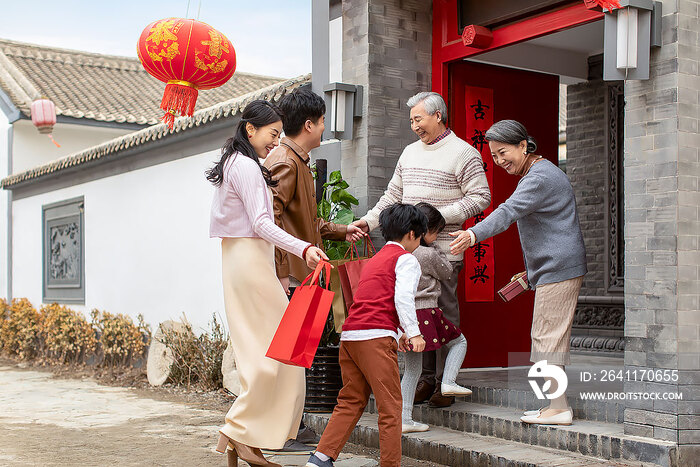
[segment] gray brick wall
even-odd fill
[[[367,0],[342,0],[343,47],[342,55],[343,71],[343,82],[363,86],[363,102],[362,117],[354,120],[354,136],[352,140],[344,140],[341,144],[341,171],[345,179],[350,184],[350,192],[359,199],[360,205],[356,210],[356,214],[363,215],[367,208],[367,198],[368,186],[367,181],[368,167],[367,148],[368,110],[370,106],[369,71],[368,61],[369,53],[369,8]]]
[[[700,456],[700,419],[689,415],[700,413],[700,231],[698,177],[700,173],[698,119],[700,112],[700,44],[697,33],[700,29],[699,2],[690,0],[663,0],[663,48],[652,50],[650,79],[646,81],[630,81],[625,84],[626,111],[625,138],[625,237],[626,259],[625,293],[627,346],[625,353],[625,365],[628,370],[659,369],[678,370],[680,377],[676,383],[626,383],[625,391],[666,391],[681,392],[684,398],[679,401],[629,401],[625,406],[625,432],[669,440],[680,443],[680,465],[689,465]]]
[[[605,282],[605,263],[606,259],[605,238],[607,231],[605,220],[606,201],[605,192],[605,182],[607,174],[605,134],[606,109],[605,104],[606,84],[599,80],[567,86],[567,127],[566,131],[567,161],[567,173],[575,193],[578,213],[586,247],[588,271],[585,277],[580,295],[589,296],[599,296],[606,295]]]
[[[431,12],[432,2],[416,0],[343,0],[343,81],[364,86],[364,102],[363,117],[356,120],[354,129],[357,135],[353,140],[342,142],[342,170],[360,204],[356,211],[360,216],[375,204],[384,191],[392,175],[399,156],[404,147],[417,139],[410,129],[406,100],[417,92],[429,90],[430,86],[432,21]]]

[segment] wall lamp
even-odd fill
[[[611,10],[604,10],[604,46],[603,79],[607,81],[622,80],[644,80],[649,78],[650,47],[661,47],[661,2],[650,0],[619,0],[621,8]]]
[[[353,135],[353,118],[362,116],[362,87],[344,83],[335,82],[329,84],[324,87],[324,91],[330,102],[330,107],[328,115],[330,120],[330,131],[334,139],[352,139]]]

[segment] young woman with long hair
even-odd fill
[[[280,449],[288,439],[295,439],[302,415],[305,392],[304,368],[285,365],[264,356],[289,301],[275,273],[274,248],[278,247],[304,259],[311,269],[322,259],[328,259],[321,249],[288,234],[274,224],[271,187],[275,184],[266,168],[259,163],[278,144],[282,129],[281,112],[275,105],[263,100],[256,100],[246,105],[233,137],[226,141],[220,159],[205,175],[216,187],[211,212],[210,237],[221,237],[224,297],[227,320],[242,391],[225,417],[226,424],[221,428],[218,452],[228,451],[229,466],[236,466],[238,456],[252,465],[277,465],[266,460],[259,448]]]

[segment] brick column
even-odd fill
[[[362,85],[364,89],[363,116],[354,123],[355,136],[352,141],[342,141],[342,171],[354,194],[361,202],[355,213],[362,215],[375,204],[384,191],[392,175],[399,156],[404,147],[417,139],[411,131],[409,123],[409,110],[406,106],[407,99],[416,93],[430,89],[432,8],[432,2],[416,0],[343,0],[343,82]]]
[[[700,238],[698,176],[700,169],[698,154],[700,139],[698,127],[700,79],[698,73],[700,56],[698,2],[689,0],[663,0],[663,47],[652,50],[650,80],[625,83],[626,108],[625,113],[625,293],[627,346],[625,352],[625,368],[630,371],[656,369],[678,370],[679,381],[630,382],[625,384],[625,390],[635,392],[682,392],[683,400],[636,400],[626,402],[624,425],[626,433],[679,442],[681,465],[691,465],[691,460],[700,458],[700,363],[700,253],[698,249]]]
[[[566,169],[576,197],[578,214],[586,248],[588,272],[585,276],[580,295],[587,296],[603,296],[607,294],[604,281],[606,253],[605,247],[607,231],[605,220],[605,214],[607,207],[605,203],[605,182],[608,175],[605,136],[606,111],[605,104],[606,85],[601,79],[567,86],[567,127],[566,132],[567,160]]]

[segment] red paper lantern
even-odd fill
[[[34,101],[31,106],[31,116],[32,122],[41,134],[46,134],[57,147],[61,146],[54,140],[52,135],[53,127],[56,123],[56,115],[55,104],[49,99],[42,98]]]
[[[167,84],[160,107],[167,112],[162,119],[172,130],[176,114],[192,116],[199,90],[211,89],[225,84],[234,73],[236,66],[235,50],[229,40],[221,33],[207,24],[196,20],[177,18],[167,18],[150,23],[142,32],[137,45],[138,56],[143,66],[148,73]]]

